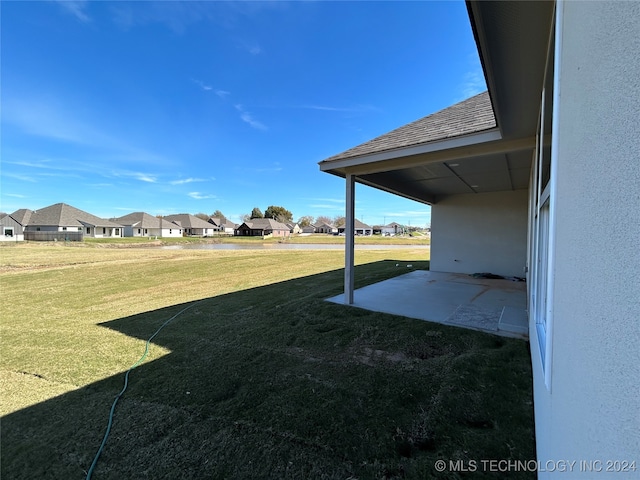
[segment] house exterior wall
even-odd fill
[[[596,478],[640,478],[640,282],[640,174],[638,121],[640,111],[640,2],[560,2],[557,10],[559,18],[557,37],[560,70],[556,72],[554,139],[557,143],[557,156],[552,157],[555,167],[556,236],[551,241],[555,252],[552,278],[551,331],[550,386],[545,384],[535,327],[530,330],[534,384],[537,453],[539,461],[566,459],[602,463]],[[607,461],[636,461],[636,471],[606,473]],[[539,473],[539,478],[593,478],[576,468],[572,473]]]
[[[528,190],[458,195],[452,196],[432,205],[431,271],[473,274],[480,272],[487,272],[500,275],[524,277],[527,251]]]
[[[15,242],[24,240],[23,227],[14,219],[11,216],[7,215],[0,220],[0,241]]]

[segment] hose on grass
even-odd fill
[[[160,332],[163,328],[180,315],[191,308],[202,302],[204,300],[200,300],[184,308],[167,320],[150,336],[146,342],[145,349],[143,355],[126,371],[123,389],[118,393],[114,400],[110,410],[107,427],[101,444],[87,473],[86,480],[90,480],[99,458],[105,446],[111,430],[115,409],[118,402],[127,389],[129,376],[130,372],[141,364],[147,356],[149,352],[149,347],[151,342]]]

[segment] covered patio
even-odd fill
[[[475,278],[467,274],[435,272],[424,270],[414,270],[406,274],[358,289],[353,292],[353,301],[350,305],[355,307],[486,332],[502,336],[528,339],[528,325],[526,307],[526,283],[507,279]],[[341,294],[327,300],[336,303],[345,304],[345,295]],[[406,265],[399,264],[397,268],[407,268]]]

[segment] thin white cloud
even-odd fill
[[[218,97],[223,98],[225,98],[230,95],[230,92],[228,91],[222,90],[218,89],[220,90],[216,90],[215,93]]]
[[[33,183],[37,183],[38,181],[35,177],[26,175],[11,173],[7,173],[5,170],[2,174],[3,177],[8,178],[13,178],[22,181]]]
[[[200,200],[205,199],[212,199],[217,198],[216,195],[210,194],[204,194],[200,192],[190,192],[189,191],[188,196],[194,199]]]
[[[7,193],[3,193],[4,196],[16,198],[28,198],[24,195],[20,194]]]
[[[135,175],[135,179],[136,178],[141,181],[149,183],[156,183],[157,181],[157,179],[155,177],[140,173],[140,174]]]
[[[91,18],[87,15],[86,10],[88,5],[88,1],[84,0],[56,0],[58,4],[66,11],[74,16],[83,23],[87,23],[91,21]]]
[[[195,79],[192,79],[193,82],[200,86],[201,89],[205,91],[209,91],[213,90],[213,87],[204,83],[203,81]]]
[[[45,97],[24,98],[14,97],[3,104],[3,111],[2,122],[13,125],[27,134],[59,142],[63,142],[99,150],[99,154],[92,152],[92,158],[90,162],[74,162],[73,168],[93,171],[100,161],[105,164],[123,163],[129,165],[133,163],[142,163],[156,165],[173,163],[162,156],[130,144],[127,140],[111,134],[94,121],[91,114],[83,112],[83,108],[71,99],[53,101]],[[53,168],[41,164],[41,168]],[[65,159],[64,165],[70,165]],[[59,166],[61,161],[54,164]]]
[[[309,204],[308,207],[310,208],[314,208],[326,210],[329,210],[344,211],[344,205],[328,204]]]
[[[171,185],[181,185],[196,182],[202,182],[207,181],[207,180],[199,178],[185,178],[187,179],[183,179],[175,180],[170,182]]]
[[[469,70],[464,75],[460,87],[460,97],[454,101],[464,100],[487,90],[487,87],[485,82],[484,73],[476,53],[469,56]]]
[[[262,130],[266,130],[268,129],[265,125],[254,118],[251,113],[245,110],[241,104],[236,104],[235,107],[240,113],[240,117],[244,122],[248,124],[252,127],[256,129]]]
[[[261,53],[262,52],[262,48],[258,45],[253,45],[248,48],[249,53],[253,55],[257,55]]]
[[[406,218],[427,219],[431,219],[431,211],[423,211],[419,210],[417,211],[406,211],[384,212],[382,215],[388,218]]]
[[[115,171],[111,174],[116,177],[125,177],[130,178],[147,183],[157,183],[157,177],[151,174],[144,173],[140,172],[122,171]]]

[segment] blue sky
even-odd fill
[[[218,209],[236,223],[254,207],[284,206],[297,218],[305,215],[333,217],[344,214],[344,180],[319,171],[317,162],[471,96],[486,89],[464,2],[97,2],[3,2],[1,7],[1,91],[0,210],[9,213],[20,208],[38,209],[61,201],[102,217],[115,217],[142,210],[151,214],[210,213]],[[424,226],[430,224],[430,207],[360,185],[356,187],[356,217],[369,224],[399,223]]]

